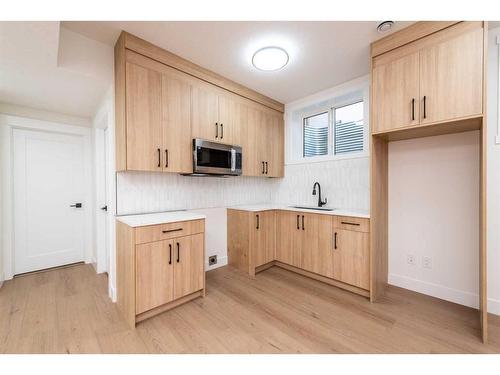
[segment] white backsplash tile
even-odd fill
[[[346,209],[369,210],[369,161],[367,157],[303,164],[294,164],[285,166],[285,177],[281,179],[254,177],[207,178],[182,176],[177,174],[137,172],[121,172],[117,174],[117,209],[119,215],[145,213],[181,209],[191,209],[212,208],[248,204],[268,203],[293,204],[308,204],[313,205],[317,203],[317,196],[312,196],[312,188],[315,180],[321,184],[323,197],[327,197],[329,206]]]

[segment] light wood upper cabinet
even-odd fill
[[[279,113],[272,113],[267,123],[267,155],[266,160],[268,164],[266,170],[266,177],[284,177],[284,126],[283,115]]]
[[[477,115],[482,115],[483,75],[483,28],[478,28],[443,41],[438,41],[434,44],[421,50],[420,59],[421,79],[420,83],[421,109],[421,123],[424,124]]]
[[[220,134],[218,105],[218,94],[216,90],[210,86],[200,83],[193,86],[192,91],[192,98],[191,102],[192,106],[192,137],[204,139],[216,142],[219,141]]]
[[[174,271],[174,299],[188,295],[201,289],[204,287],[204,234],[201,233],[190,236],[180,237],[173,240],[174,250],[174,260],[175,264]]]
[[[173,289],[173,281],[174,271],[172,241],[160,241],[137,245],[136,248],[136,315],[146,311],[174,300]]]
[[[276,215],[274,211],[262,211],[264,212],[259,212],[254,215],[254,220],[255,228],[252,232],[251,245],[250,247],[253,252],[252,257],[254,268],[270,262],[275,259],[276,222]]]
[[[373,132],[379,132],[392,129],[419,124],[419,52],[402,56],[393,60],[376,62],[373,69],[373,102],[378,110],[374,111]]]
[[[183,173],[188,173],[192,172],[192,151],[191,128],[191,86],[189,82],[178,75],[170,73],[164,73],[162,76],[162,120],[163,140],[162,144],[163,160],[162,166],[164,171]]]
[[[380,133],[410,127],[447,122],[481,116],[483,111],[483,61],[484,57],[483,26],[482,22],[461,22],[428,36],[373,58],[372,69],[372,106],[373,110],[372,133]]]
[[[163,130],[162,131],[161,106],[162,77],[160,72],[132,63],[127,63],[126,66],[126,145],[126,160],[127,170],[152,171],[162,171],[162,166],[161,159]]]

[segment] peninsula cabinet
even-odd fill
[[[273,211],[263,211],[253,212],[228,209],[228,225],[227,229],[228,237],[228,252],[229,264],[251,275],[255,275],[255,269],[275,260],[276,233],[276,213]]]
[[[204,219],[198,220],[134,227],[117,220],[117,302],[120,310],[130,326],[135,327],[136,323],[195,298],[204,295],[205,284],[204,261]]]
[[[276,101],[207,70],[123,31],[115,46],[115,127],[116,171],[135,171],[193,173],[193,138],[201,138],[211,141],[244,147],[243,162],[243,174],[249,176],[282,177],[284,169],[284,139],[283,118],[284,106]]]
[[[228,264],[252,276],[259,272],[272,266],[278,266],[350,291],[368,297],[370,288],[369,219],[353,217],[348,217],[298,211],[274,210],[255,212],[228,208],[227,224],[228,242]]]
[[[374,57],[372,68],[372,96],[373,112],[372,132],[376,134],[405,128],[466,119],[481,116],[483,112],[483,73],[484,61],[483,22],[461,22],[417,40]]]

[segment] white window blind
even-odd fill
[[[334,108],[334,117],[335,121],[334,130],[334,154],[343,154],[363,151],[364,128],[363,119],[363,102],[353,103],[342,107]]]
[[[306,157],[328,155],[329,122],[329,112],[325,112],[305,118],[303,119],[303,156]]]

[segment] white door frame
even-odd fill
[[[84,178],[86,182],[85,191],[85,201],[93,204],[92,185],[91,138],[91,128],[69,125],[61,123],[32,119],[16,116],[0,114],[0,145],[1,155],[0,159],[1,173],[1,201],[2,199],[1,225],[2,241],[0,245],[2,249],[1,253],[3,261],[3,279],[6,280],[12,279],[14,272],[14,260],[13,221],[14,217],[13,204],[13,177],[12,162],[13,160],[12,139],[13,128],[60,133],[80,136],[83,138],[84,156]],[[85,248],[84,259],[86,263],[92,263],[92,246],[93,242],[92,235],[93,219],[92,210],[85,210],[85,225],[84,232]]]

